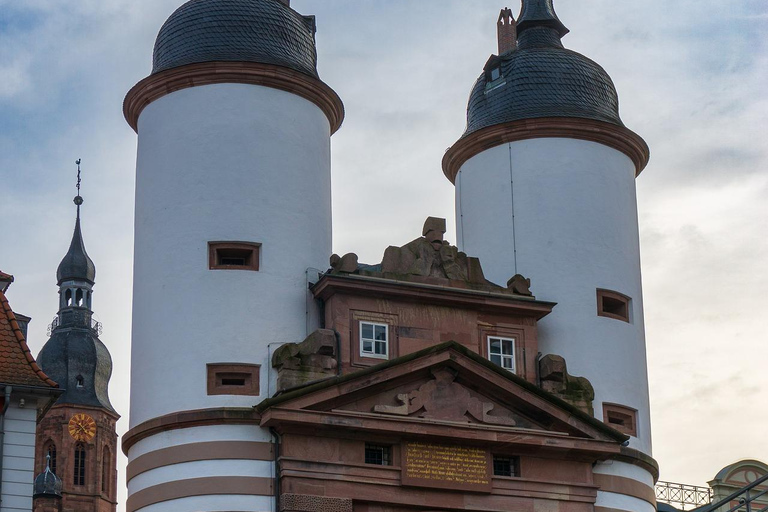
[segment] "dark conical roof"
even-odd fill
[[[553,117],[578,118],[605,122],[624,127],[620,117],[618,95],[611,79],[603,68],[583,55],[563,47],[560,37],[569,31],[556,16],[551,0],[524,0],[521,15],[518,21],[518,45],[516,49],[501,56],[494,56],[489,60],[485,71],[476,82],[468,104],[466,136],[481,129],[491,126],[519,120]],[[499,68],[499,77],[495,79],[489,71]]]
[[[235,62],[253,62],[283,66],[317,78],[314,17],[302,16],[278,0],[190,0],[175,11],[161,28],[155,43],[152,74],[187,64],[218,61]]]
[[[84,280],[93,284],[95,281],[95,266],[85,249],[80,226],[80,219],[78,214],[72,239],[69,249],[59,265],[57,271],[57,278],[59,286],[64,280]]]
[[[63,487],[62,480],[50,470],[50,466],[49,463],[46,467],[45,471],[36,477],[34,483],[34,498],[43,497],[50,497],[61,498],[62,488]]]
[[[37,363],[49,377],[55,380],[65,391],[58,399],[56,404],[70,404],[100,407],[114,413],[108,394],[108,386],[113,366],[111,355],[94,330],[88,326],[66,325],[55,329],[37,357]]]

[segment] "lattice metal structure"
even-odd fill
[[[655,487],[655,492],[657,501],[667,503],[671,505],[678,506],[683,510],[699,507],[711,503],[713,492],[711,488],[670,482],[658,481]]]

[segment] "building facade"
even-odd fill
[[[31,354],[26,342],[26,321],[19,322],[8,301],[5,294],[13,280],[13,276],[0,272],[0,512],[31,512],[33,505],[36,445],[35,432],[39,420],[61,393],[58,384],[42,371]]]
[[[499,54],[490,57],[469,101],[467,133],[444,155],[444,172],[456,185],[458,248],[445,240],[445,220],[429,218],[420,236],[404,247],[389,247],[378,265],[362,265],[354,254],[331,255],[330,138],[344,119],[343,103],[316,74],[315,18],[297,13],[287,0],[193,0],[182,5],[163,25],[155,43],[152,73],[129,91],[124,103],[125,118],[138,134],[130,429],[121,443],[128,458],[128,511],[323,511],[391,512],[448,510],[655,511],[654,482],[658,474],[651,447],[634,178],[648,161],[648,147],[619,119],[617,94],[607,73],[589,59],[563,47],[561,39],[567,32],[549,0],[524,0],[518,21],[507,8],[498,17]]]
[[[40,485],[36,486],[34,512],[115,512],[117,503],[117,445],[116,422],[120,417],[109,401],[108,385],[112,370],[112,361],[109,351],[99,338],[102,326],[93,319],[93,289],[95,282],[95,265],[86,252],[81,230],[80,209],[82,199],[79,195],[74,199],[77,206],[77,217],[70,247],[57,270],[57,281],[59,288],[59,310],[51,326],[50,337],[38,355],[38,364],[61,385],[64,391],[37,427],[36,436],[35,469]],[[55,478],[60,486],[58,495],[53,489]]]

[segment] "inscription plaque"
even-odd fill
[[[491,456],[489,451],[485,449],[453,445],[445,445],[417,442],[407,442],[403,444],[403,456],[402,483],[404,485],[482,492],[491,492],[492,487],[491,466]]]

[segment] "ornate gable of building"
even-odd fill
[[[512,442],[553,449],[584,450],[608,454],[617,453],[627,437],[547,392],[507,371],[500,368],[455,342],[447,342],[385,363],[365,370],[333,378],[268,399],[256,407],[262,416],[262,426],[315,430],[346,428],[374,433],[414,432],[420,435],[492,442]]]

